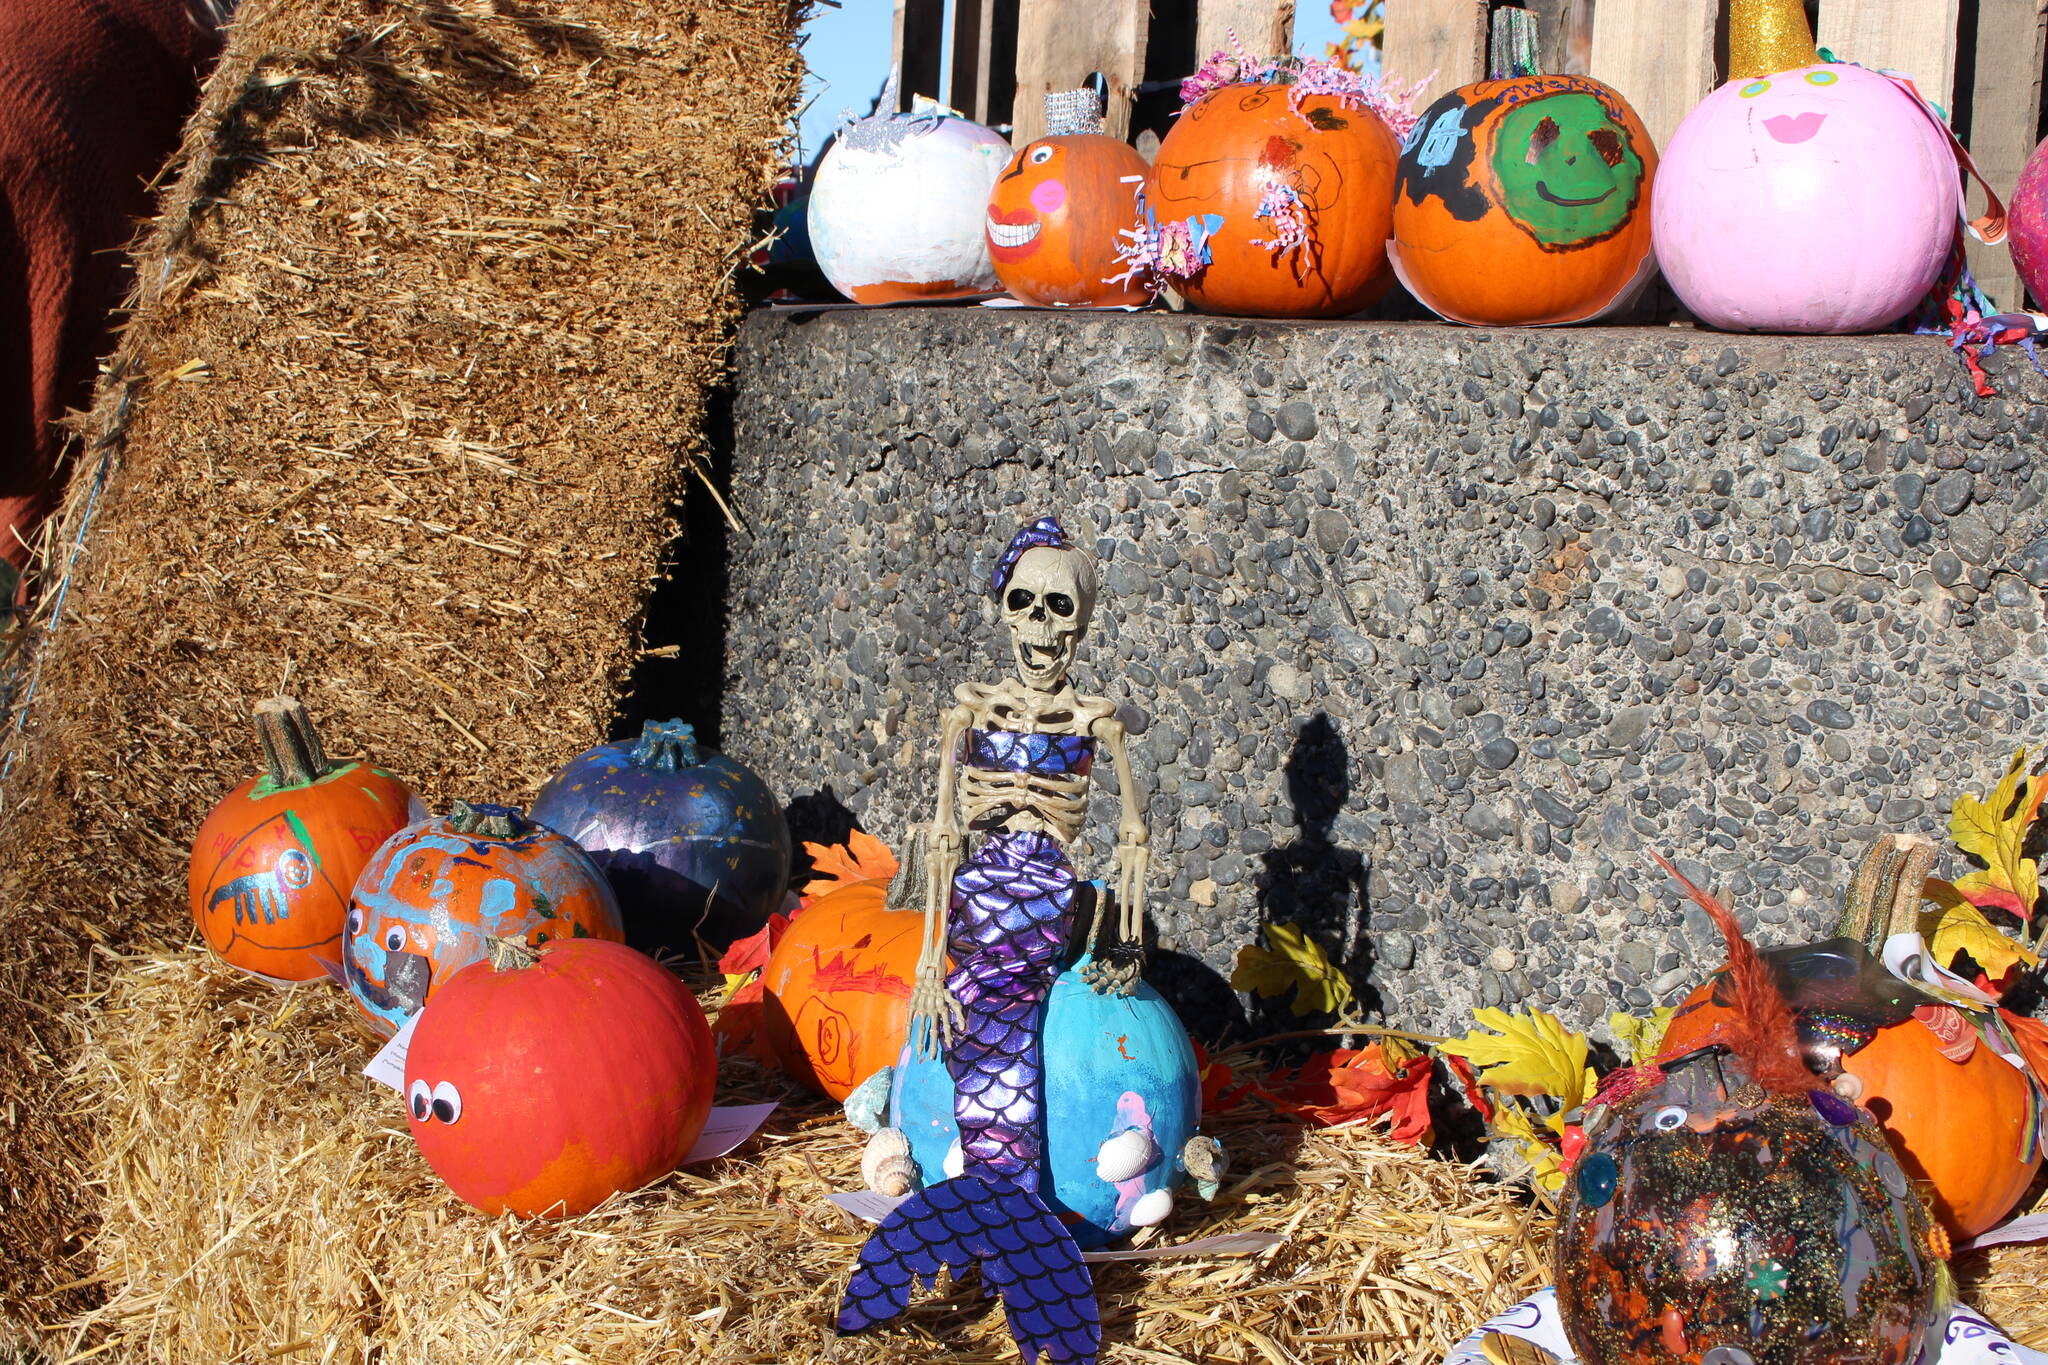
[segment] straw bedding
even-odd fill
[[[1015,1360],[1000,1317],[973,1280],[922,1296],[902,1328],[841,1340],[828,1327],[865,1229],[824,1201],[827,1193],[858,1188],[859,1135],[825,1103],[800,1097],[744,1061],[726,1063],[719,1101],[783,1100],[763,1134],[726,1159],[688,1170],[571,1223],[488,1221],[447,1194],[412,1147],[399,1098],[356,1075],[373,1048],[356,1029],[346,998],[324,985],[280,993],[192,952],[120,962],[104,991],[78,1071],[82,1102],[105,1116],[91,1161],[103,1214],[95,1255],[107,1302],[64,1327],[58,1346],[153,1361],[376,1360],[385,1365],[454,1361],[959,1362]],[[1250,1230],[1282,1231],[1290,1240],[1262,1258],[1097,1266],[1108,1362],[1432,1362],[1474,1323],[1548,1280],[1546,1222],[1523,1200],[1472,1170],[1358,1130],[1303,1130],[1246,1108],[1209,1123],[1233,1154],[1223,1197],[1210,1207],[1185,1199],[1164,1240]],[[2037,1293],[2048,1252],[2010,1248],[1962,1263],[1966,1294],[2033,1344],[2048,1344],[2048,1318]]]
[[[790,0],[245,0],[139,256],[137,307],[89,417],[43,600],[69,575],[61,624],[43,618],[37,695],[23,736],[9,734],[0,859],[0,1297],[17,1316],[48,1318],[42,1287],[64,1278],[90,1224],[77,1198],[77,1151],[92,1125],[52,1108],[53,1083],[71,1054],[85,947],[183,936],[184,843],[210,803],[255,766],[246,719],[253,701],[285,685],[307,702],[338,757],[366,752],[413,780],[437,808],[460,796],[523,800],[563,757],[603,736],[637,653],[637,622],[737,308],[730,280],[776,173],[798,76]]]

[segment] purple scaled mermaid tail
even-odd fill
[[[1091,1277],[1072,1236],[1037,1194],[1043,1143],[1041,1029],[1044,1006],[1068,938],[1075,876],[1057,842],[1041,832],[999,833],[988,838],[954,877],[948,946],[955,964],[947,982],[966,1018],[947,1053],[963,1156],[963,1174],[908,1198],[893,1211],[864,1247],[836,1321],[841,1332],[857,1332],[901,1313],[915,1284],[978,1261],[1004,1303],[1013,1335],[1026,1362],[1078,1365],[1096,1359],[1101,1333]]]

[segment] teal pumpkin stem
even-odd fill
[[[1493,14],[1490,47],[1489,73],[1492,79],[1498,80],[1542,74],[1537,56],[1538,22],[1536,15],[1526,8],[1497,9]]]
[[[255,706],[253,719],[265,756],[270,787],[277,789],[309,785],[333,771],[318,735],[303,705],[292,697],[276,696],[259,701]]]
[[[699,747],[691,724],[677,720],[644,722],[641,738],[634,745],[631,757],[636,766],[661,771],[674,772],[697,766],[700,761]]]

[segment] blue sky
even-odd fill
[[[844,108],[866,113],[888,72],[893,15],[893,0],[844,0],[840,9],[820,5],[805,30],[809,36],[804,51],[810,70],[804,96],[812,101],[799,123],[805,156],[812,155],[838,124]],[[1337,40],[1339,31],[1322,0],[1299,0],[1295,44],[1312,56],[1322,56],[1325,44]]]

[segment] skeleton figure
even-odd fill
[[[1091,1282],[1072,1238],[1037,1195],[1043,1142],[1040,1036],[1044,1007],[1070,938],[1077,879],[1065,851],[1082,826],[1095,748],[1105,746],[1116,767],[1121,803],[1117,859],[1118,944],[1082,970],[1095,991],[1129,994],[1138,983],[1148,836],[1120,722],[1110,701],[1078,695],[1067,678],[1096,601],[1094,564],[1050,517],[1020,529],[996,565],[991,583],[1011,638],[1016,677],[993,684],[964,683],[943,718],[937,812],[926,833],[926,936],[911,1000],[911,1046],[927,1057],[941,1052],[954,1083],[962,1173],[903,1202],[869,1241],[838,1318],[841,1330],[859,1330],[900,1312],[916,1279],[977,1260],[1003,1294],[1025,1359],[1042,1349],[1051,1360],[1092,1360],[1099,1335]],[[1017,1248],[1029,1247],[1037,1263],[1019,1264]],[[1104,907],[1099,905],[1090,943],[1100,937]]]

